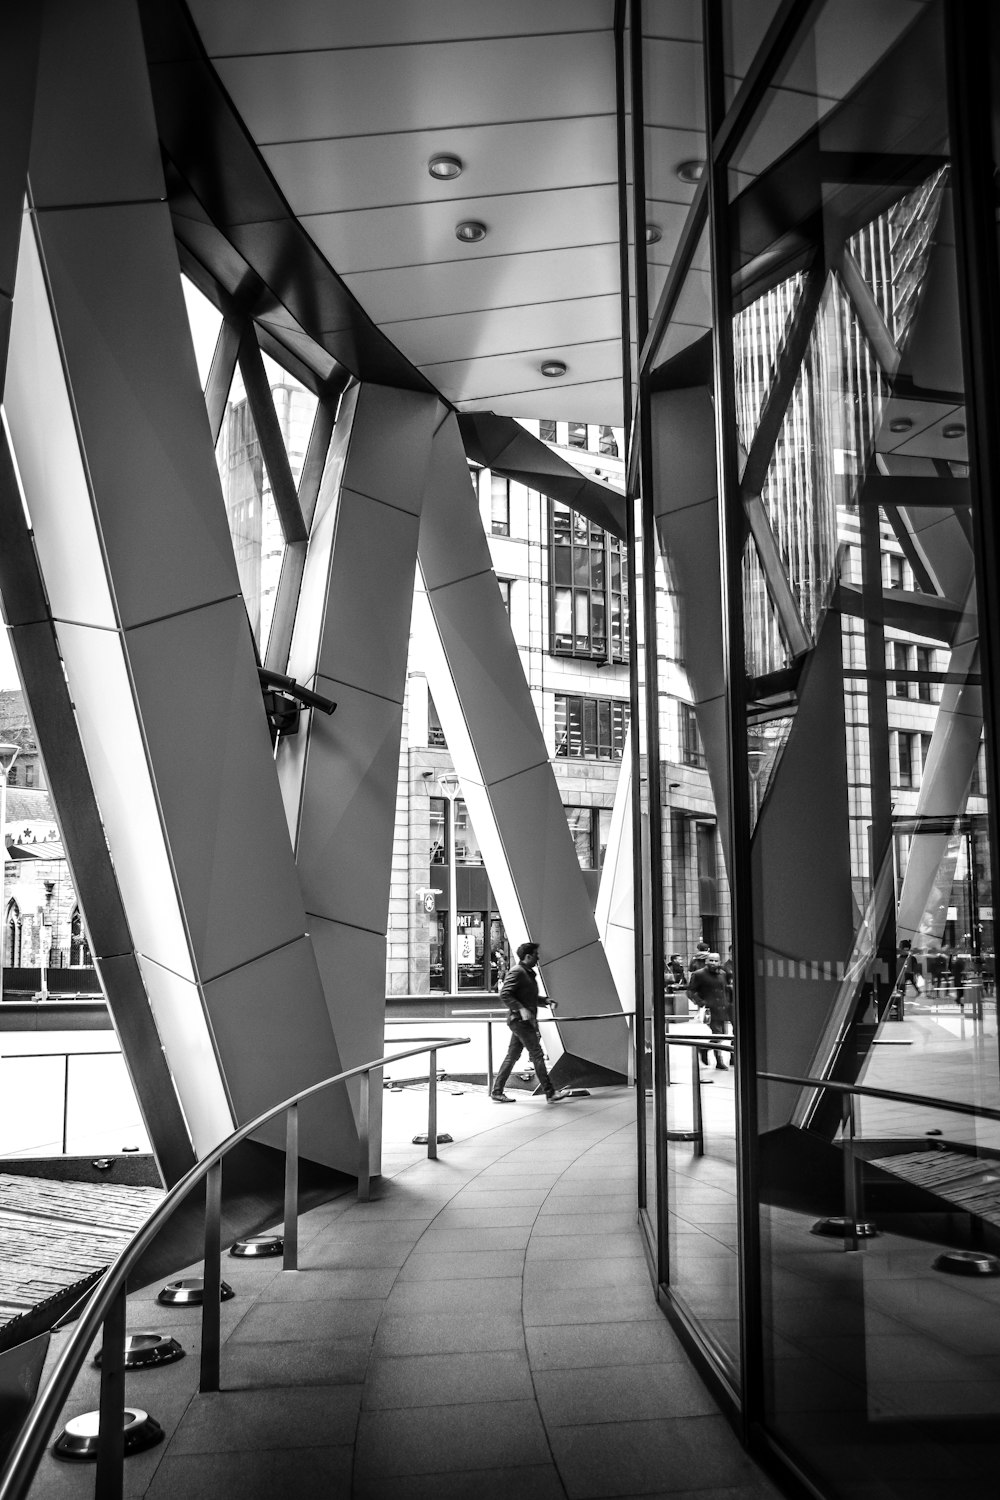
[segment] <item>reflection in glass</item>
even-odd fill
[[[743,585],[757,1061],[763,1312],[768,1426],[826,1494],[855,1495],[862,1475],[888,1497],[910,1495],[917,1476],[927,1497],[975,1493],[995,1467],[1000,1386],[982,1375],[1000,1352],[993,1285],[967,1283],[935,1268],[939,1255],[1000,1245],[1000,1106],[995,985],[991,811],[979,771],[984,729],[976,564],[971,539],[967,444],[940,7],[886,3],[859,7],[828,0],[799,39],[732,162],[730,176],[736,352],[732,382],[746,528]],[[832,1082],[877,1090],[877,1097],[844,1095]],[[937,1437],[951,1445],[948,1472],[938,1463]],[[853,1227],[871,1221],[880,1233],[868,1240]]]

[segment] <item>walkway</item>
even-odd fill
[[[389,1155],[376,1203],[359,1204],[351,1197],[311,1212],[301,1222],[300,1272],[282,1273],[279,1262],[225,1259],[224,1274],[238,1295],[223,1306],[223,1393],[197,1395],[197,1312],[158,1308],[154,1289],[130,1298],[129,1327],[175,1332],[191,1353],[177,1364],[129,1377],[128,1401],[149,1410],[167,1430],[166,1443],[126,1461],[126,1494],[158,1500],[242,1500],[352,1496],[359,1500],[493,1500],[581,1500],[585,1497],[670,1495],[673,1500],[771,1500],[778,1494],[742,1451],[654,1301],[634,1212],[634,1098],[623,1088],[550,1107],[531,1097],[501,1110],[477,1092],[441,1100],[441,1128],[459,1136],[437,1162],[415,1159],[417,1147],[401,1146]],[[94,1470],[45,1458],[31,1494],[40,1498],[92,1495]],[[427,1095],[384,1095],[392,1135],[399,1140],[418,1130]],[[86,1370],[67,1416],[97,1406],[97,1372]]]

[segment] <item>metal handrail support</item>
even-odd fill
[[[434,1068],[437,1050],[469,1043],[467,1037],[425,1039],[425,1044],[348,1069],[297,1092],[230,1134],[176,1183],[114,1261],[91,1294],[45,1388],[26,1419],[0,1478],[0,1500],[24,1500],[55,1423],[98,1331],[104,1329],[100,1406],[100,1430],[95,1493],[99,1500],[120,1500],[123,1492],[125,1307],[127,1279],[178,1207],[202,1181],[206,1180],[206,1218],[201,1369],[203,1390],[219,1390],[219,1366],[221,1282],[221,1177],[223,1160],[235,1146],[307,1098],[356,1076],[366,1081],[370,1073],[403,1058],[431,1051]],[[369,1178],[367,1143],[368,1118],[363,1116],[360,1132],[365,1148],[359,1181]],[[290,1194],[286,1175],[286,1210],[293,1204],[293,1219],[297,1222],[297,1165],[294,1192]],[[297,1126],[292,1132],[297,1156]]]
[[[854,1101],[851,1095],[845,1093],[842,1098],[844,1194],[845,1216],[847,1221],[844,1243],[845,1250],[857,1251],[859,1247],[858,1228],[858,1181],[854,1148],[856,1127]]]
[[[669,1047],[674,1046],[686,1047],[691,1051],[692,1131],[666,1131],[667,1140],[693,1140],[695,1155],[704,1156],[704,1120],[698,1052],[709,1049],[727,1052],[732,1058],[735,1054],[735,1043],[732,1037],[712,1034],[708,1036],[670,1037],[665,1047],[665,1054],[669,1059]]]

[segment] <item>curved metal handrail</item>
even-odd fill
[[[186,1173],[169,1192],[116,1258],[95,1288],[53,1370],[50,1378],[27,1418],[0,1479],[0,1500],[22,1500],[44,1453],[52,1427],[71,1390],[94,1337],[121,1299],[120,1332],[124,1346],[124,1300],[127,1278],[178,1207],[212,1172],[218,1176],[216,1212],[221,1208],[221,1163],[234,1147],[280,1115],[289,1112],[288,1138],[297,1153],[297,1104],[334,1085],[358,1076],[366,1076],[390,1063],[426,1052],[431,1052],[430,1074],[433,1079],[433,1060],[438,1050],[467,1043],[470,1037],[424,1039],[425,1045],[359,1065],[310,1086],[272,1107],[232,1133]],[[101,1426],[105,1416],[105,1382],[114,1378],[112,1359],[102,1359]],[[206,1265],[204,1310],[218,1320],[218,1301],[212,1306]],[[367,1128],[362,1129],[363,1153],[367,1155]],[[120,1421],[116,1447],[120,1456],[122,1433]],[[98,1485],[103,1475],[98,1457]],[[123,1410],[123,1384],[118,1405]],[[209,1234],[206,1228],[206,1262]],[[288,1203],[286,1178],[286,1217]],[[429,1137],[428,1152],[433,1148]]]
[[[760,1080],[816,1089],[833,1089],[843,1094],[861,1097],[871,1097],[949,1111],[978,1118],[1000,1121],[1000,1110],[906,1092],[876,1088],[871,1086],[848,1084],[833,1080],[761,1072],[757,1075]]]

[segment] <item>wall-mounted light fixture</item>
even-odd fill
[[[476,243],[482,241],[487,236],[487,226],[480,221],[470,220],[460,222],[456,225],[455,234],[457,239],[464,243]]]
[[[660,226],[654,223],[648,223],[646,227],[645,234],[646,244],[653,244],[659,243],[662,239],[662,230]]]
[[[674,172],[680,181],[688,185],[696,185],[702,178],[705,168],[705,161],[701,159],[691,159],[679,163]]]
[[[567,367],[564,362],[557,360],[548,360],[541,363],[540,370],[543,375],[548,378],[558,378],[564,376],[567,372]]]

